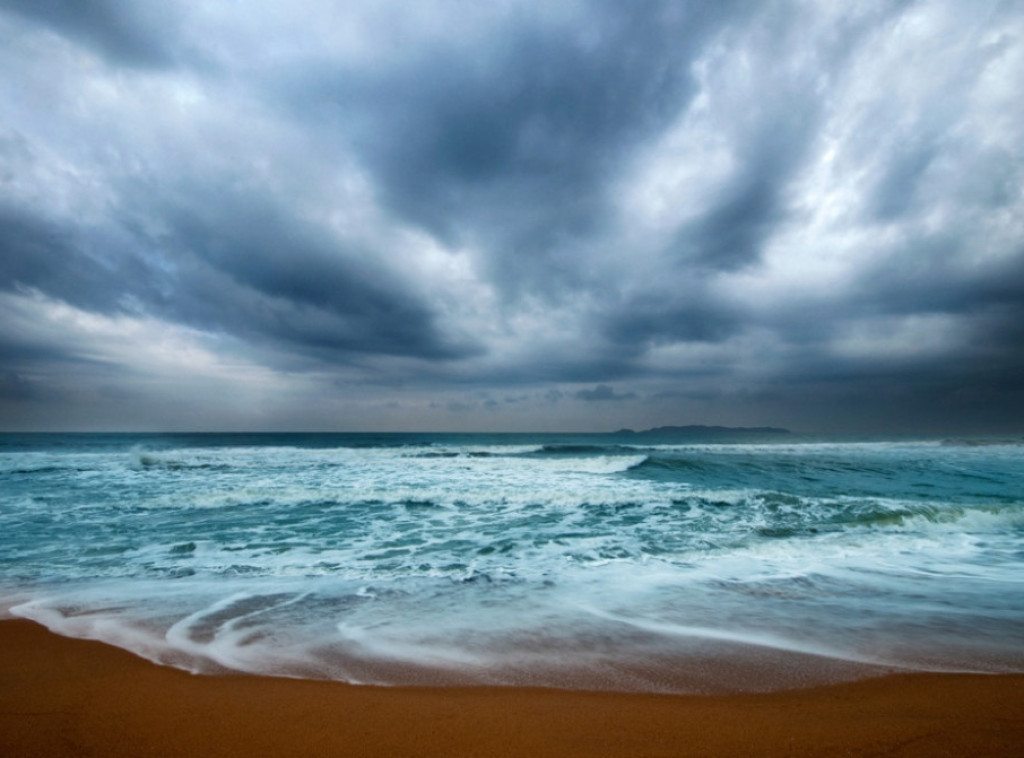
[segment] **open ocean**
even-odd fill
[[[376,684],[501,684],[676,692],[774,689],[899,670],[1024,672],[1024,441],[812,441],[790,434],[766,440],[706,441],[633,435],[337,434],[26,435],[0,434],[0,607],[63,635],[104,640],[156,661],[199,672],[230,670]]]

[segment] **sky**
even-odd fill
[[[681,424],[773,425],[811,433],[1002,434],[1024,431],[1024,3],[958,0],[834,2],[802,0],[751,2],[376,0],[206,0],[0,0],[0,430],[308,430],[597,431]]]

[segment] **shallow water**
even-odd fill
[[[153,659],[201,672],[223,669],[390,684],[467,682],[678,691],[770,689],[894,669],[1001,672],[1024,670],[1024,446],[1019,442],[781,440],[716,443],[602,435],[0,435],[0,604],[66,635],[103,639]]]

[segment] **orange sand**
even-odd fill
[[[247,676],[197,676],[154,665],[101,643],[64,639],[26,621],[1,621],[0,626],[0,755],[10,758],[26,756],[237,756],[247,758],[274,756],[532,756],[630,756],[1017,756],[1024,756],[1024,676],[898,675],[834,686],[769,694],[717,696],[670,696],[571,692],[504,688],[393,689]]]

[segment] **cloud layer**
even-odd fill
[[[1016,3],[874,2],[847,8],[829,3],[422,2],[160,3],[3,0],[0,7],[0,422],[7,429],[83,428],[600,429],[680,423],[778,425],[811,431],[1018,431],[1024,412],[1024,52],[1024,11]]]

